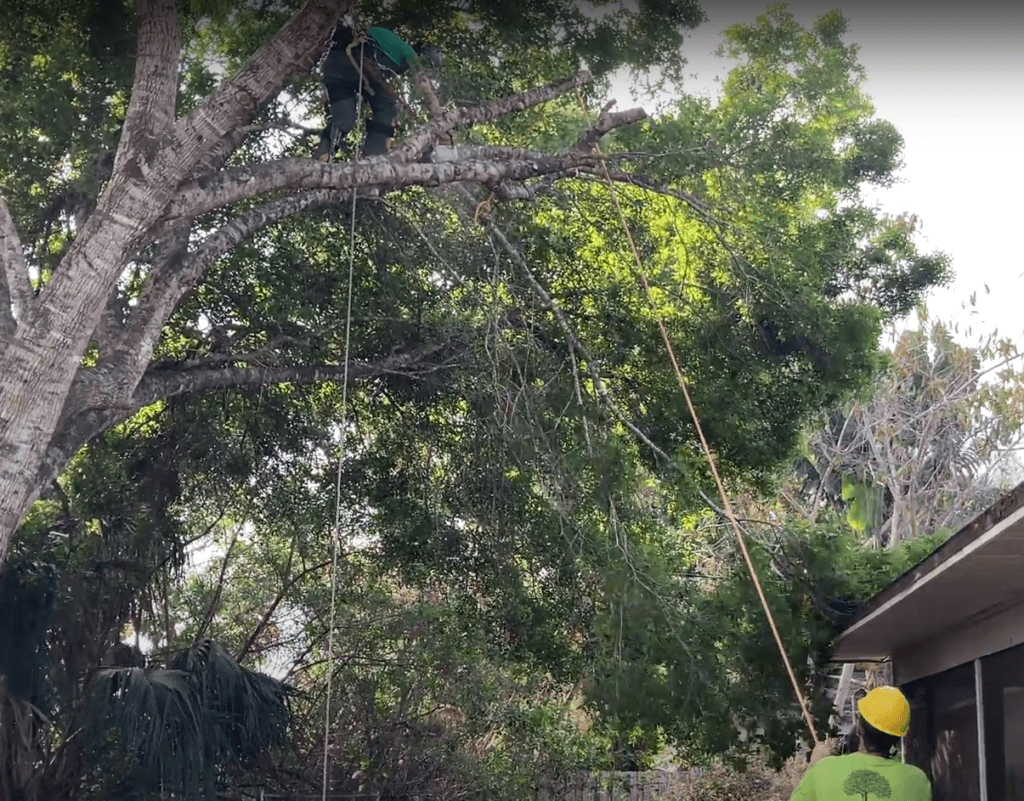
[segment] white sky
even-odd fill
[[[1017,312],[1018,295],[1024,288],[1024,260],[1015,241],[1024,222],[1020,194],[1024,179],[1024,0],[984,0],[974,3],[939,3],[908,0],[797,0],[787,5],[805,26],[830,9],[840,8],[850,23],[846,41],[860,45],[860,60],[867,72],[865,90],[875,102],[877,115],[894,123],[906,140],[900,184],[875,196],[884,211],[896,214],[906,211],[918,214],[923,224],[919,245],[925,251],[944,251],[952,257],[956,278],[950,288],[934,292],[927,302],[932,315],[959,322],[962,337],[970,327],[970,341],[994,329],[1024,345],[1024,320]],[[730,64],[714,55],[723,28],[735,23],[753,21],[769,4],[763,0],[702,0],[708,21],[692,34],[685,48],[690,73],[696,74],[689,91],[716,93],[715,76],[725,77]],[[977,292],[977,307],[966,305],[973,292]]]

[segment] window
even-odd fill
[[[1003,773],[1006,783],[1004,797],[1005,801],[1024,801],[1024,687],[1016,686],[1003,688],[1003,734],[1004,738],[1003,759]]]
[[[924,769],[932,780],[934,801],[980,801],[978,739],[974,668],[973,662],[909,684],[903,689],[912,705],[911,728],[906,746],[907,761]]]
[[[1018,646],[982,659],[983,687],[983,699],[985,710],[985,725],[988,796],[989,801],[1024,801],[1024,646]]]

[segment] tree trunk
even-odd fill
[[[0,348],[0,565],[4,560],[15,529],[45,484],[39,482],[50,444],[61,424],[90,406],[75,406],[69,398],[85,352],[125,265],[140,248],[183,182],[227,132],[246,122],[265,97],[296,69],[309,69],[331,24],[351,5],[351,0],[312,0],[238,72],[184,119],[174,122],[179,56],[178,24],[173,0],[138,0],[138,36],[135,78],[113,175],[88,222],[79,232],[51,282],[34,298],[24,296],[27,276],[16,231],[5,206],[0,214],[0,253],[6,290],[5,312],[16,311],[14,325],[3,315],[4,342]],[[105,395],[128,407],[156,339],[134,343],[136,370],[112,371],[95,382]]]
[[[238,133],[294,73],[310,69],[323,48],[329,29],[354,0],[308,0],[303,8],[232,77],[182,119],[174,120],[180,46],[174,0],[138,0],[138,38],[134,84],[111,178],[49,283],[33,296],[22,243],[7,207],[0,198],[0,566],[14,532],[31,505],[86,442],[149,403],[178,394],[288,381],[309,382],[336,379],[341,368],[334,363],[241,369],[226,362],[180,370],[151,370],[152,353],[165,325],[181,301],[199,283],[210,266],[246,238],[269,225],[309,208],[337,203],[359,190],[377,195],[409,186],[477,183],[504,197],[534,197],[534,188],[510,184],[541,176],[604,175],[603,161],[588,152],[604,132],[645,118],[642,109],[603,115],[568,154],[544,154],[509,148],[450,148],[445,158],[432,159],[429,149],[456,128],[488,121],[553,99],[589,81],[589,73],[484,104],[444,113],[433,103],[434,120],[413,133],[388,156],[344,164],[322,164],[301,158],[223,168],[244,137]],[[151,242],[159,248],[140,298],[124,325],[116,320],[101,326],[125,267]],[[294,193],[244,212],[190,250],[195,216],[281,189]],[[395,355],[371,364],[354,362],[352,379],[401,366],[421,367],[435,351],[453,348],[443,341],[418,352]],[[641,175],[614,172],[611,178],[677,197],[678,191],[652,184]],[[83,368],[83,356],[96,336],[102,339],[99,362]]]

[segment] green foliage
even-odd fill
[[[0,8],[0,148],[6,155],[0,174],[5,198],[26,242],[43,270],[52,270],[70,241],[70,233],[61,222],[62,213],[70,220],[87,207],[108,175],[112,162],[106,163],[100,156],[114,149],[133,77],[134,17],[129,4],[115,0],[92,0],[83,3],[58,0],[11,0]]]
[[[426,3],[401,0],[390,4],[383,16],[375,4],[361,8],[361,18],[370,23],[384,25],[409,36],[412,42],[417,36],[441,43],[447,53],[454,53],[459,67],[464,63],[480,68],[493,53],[500,59],[490,74],[496,76],[511,68],[511,77],[520,77],[534,59],[548,63],[551,52],[567,53],[586,62],[598,78],[624,65],[642,73],[658,65],[671,80],[680,81],[684,62],[680,54],[684,31],[695,27],[706,18],[697,3],[690,0],[645,0],[635,7],[606,8],[607,3],[567,0],[516,0],[504,4],[479,1],[457,4],[435,0]],[[481,27],[466,27],[466,20],[471,20]]]
[[[223,649],[207,639],[179,656],[173,669],[107,668],[96,672],[90,685],[85,743],[94,750],[95,766],[107,770],[128,760],[115,792],[122,798],[142,798],[150,794],[168,792],[186,799],[212,801],[216,796],[218,772],[230,766],[248,763],[271,746],[286,743],[288,686],[240,667]]]
[[[659,732],[691,760],[702,762],[718,754],[743,754],[764,747],[776,769],[792,754],[797,737],[806,733],[800,710],[746,565],[730,543],[721,543],[715,556],[702,558],[702,571],[690,571],[687,592],[672,598],[647,593],[647,610],[625,605],[616,621],[622,632],[603,659],[607,667],[588,699],[595,710],[652,733]],[[791,524],[784,526],[746,527],[749,548],[790,660],[801,682],[806,676],[808,657],[821,669],[837,623],[828,603],[834,598],[867,600],[939,545],[947,535],[924,536],[889,551],[865,549],[856,534],[823,526]],[[816,721],[828,720],[825,697],[813,694],[809,699]],[[647,587],[656,581],[645,570]],[[707,529],[717,540],[719,528]]]
[[[294,749],[279,759],[302,774],[322,737],[332,536],[342,539],[331,696],[336,790],[351,793],[478,792],[489,798],[522,798],[537,779],[579,768],[642,767],[668,742],[693,759],[733,750],[738,725],[782,754],[801,724],[750,580],[697,491],[713,486],[608,190],[580,177],[527,205],[500,205],[492,214],[532,273],[444,194],[415,189],[355,207],[352,355],[362,361],[435,345],[437,368],[352,382],[347,399],[348,453],[338,466],[341,389],[335,385],[273,385],[158,402],[88,446],[21,530],[12,553],[59,565],[62,584],[53,605],[51,679],[61,701],[54,740],[74,731],[91,702],[91,723],[127,732],[92,769],[122,784],[108,787],[78,763],[45,778],[61,791],[93,782],[97,798],[145,790],[159,777],[182,793],[211,795],[217,781],[283,737],[287,711],[282,686],[239,667],[239,661],[282,673],[308,693],[295,701]],[[807,31],[779,9],[727,32],[726,51],[740,61],[719,104],[682,96],[673,112],[602,140],[613,166],[624,151],[648,153],[631,168],[700,204],[628,187],[618,194],[709,439],[731,488],[767,491],[811,418],[864,386],[880,362],[875,346],[883,322],[899,317],[947,274],[943,256],[919,256],[907,231],[863,205],[859,188],[892,180],[902,145],[892,126],[874,119],[841,15],[828,14]],[[95,179],[88,161],[111,152],[127,97],[130,60],[118,15],[100,60],[87,43],[86,7],[62,10],[47,29],[38,6],[2,21],[19,45],[0,53],[5,76],[0,142],[23,169],[0,175],[33,250],[50,269],[73,236],[69,192]],[[227,365],[338,366],[345,349],[349,218],[331,209],[290,219],[251,238],[218,263],[176,311],[156,346],[154,373],[214,358]],[[681,32],[701,18],[690,2],[646,2],[595,21],[571,0],[541,4],[401,2],[362,18],[444,46],[447,61],[437,86],[445,102],[489,99],[566,75],[584,58],[599,75],[621,66],[677,73]],[[868,553],[827,528],[789,526],[759,530],[754,555],[796,666],[821,650],[832,630],[824,605],[833,594],[864,598],[904,567],[907,552]],[[283,2],[226,12],[222,3],[191,3],[183,17],[181,113],[195,106],[216,83],[212,60],[237,68],[297,5]],[[459,142],[564,148],[587,127],[571,97],[458,135]],[[110,663],[131,633],[165,653],[191,649],[171,670]],[[303,140],[257,131],[234,158],[240,163],[307,151]],[[299,78],[256,122],[288,119],[294,103],[317,109],[317,80]],[[552,299],[590,356],[571,351],[563,325],[535,284]],[[213,558],[184,572],[187,543],[194,541]],[[125,279],[135,297],[145,275],[142,265]],[[218,211],[201,221],[211,229],[231,219]],[[635,435],[638,430],[669,457],[664,460]]]
[[[879,486],[863,482],[856,482],[851,476],[846,475],[842,476],[842,500],[848,504],[846,512],[846,519],[850,526],[862,536],[876,531],[880,528],[883,518],[884,488]]]

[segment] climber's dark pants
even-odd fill
[[[358,64],[360,45],[355,45],[352,60],[342,49],[329,51],[323,66],[323,80],[328,96],[325,105],[328,117],[327,124],[321,135],[321,144],[317,152],[334,153],[355,125],[357,110],[357,97],[360,87],[360,77],[353,60]],[[390,92],[390,88],[380,80],[381,68],[374,61],[370,45],[365,45],[364,61],[377,69],[364,69],[362,80],[363,100],[371,107],[372,117],[366,123],[367,133],[364,153],[368,156],[385,154],[399,114],[399,105]],[[378,54],[378,61],[387,59]]]

